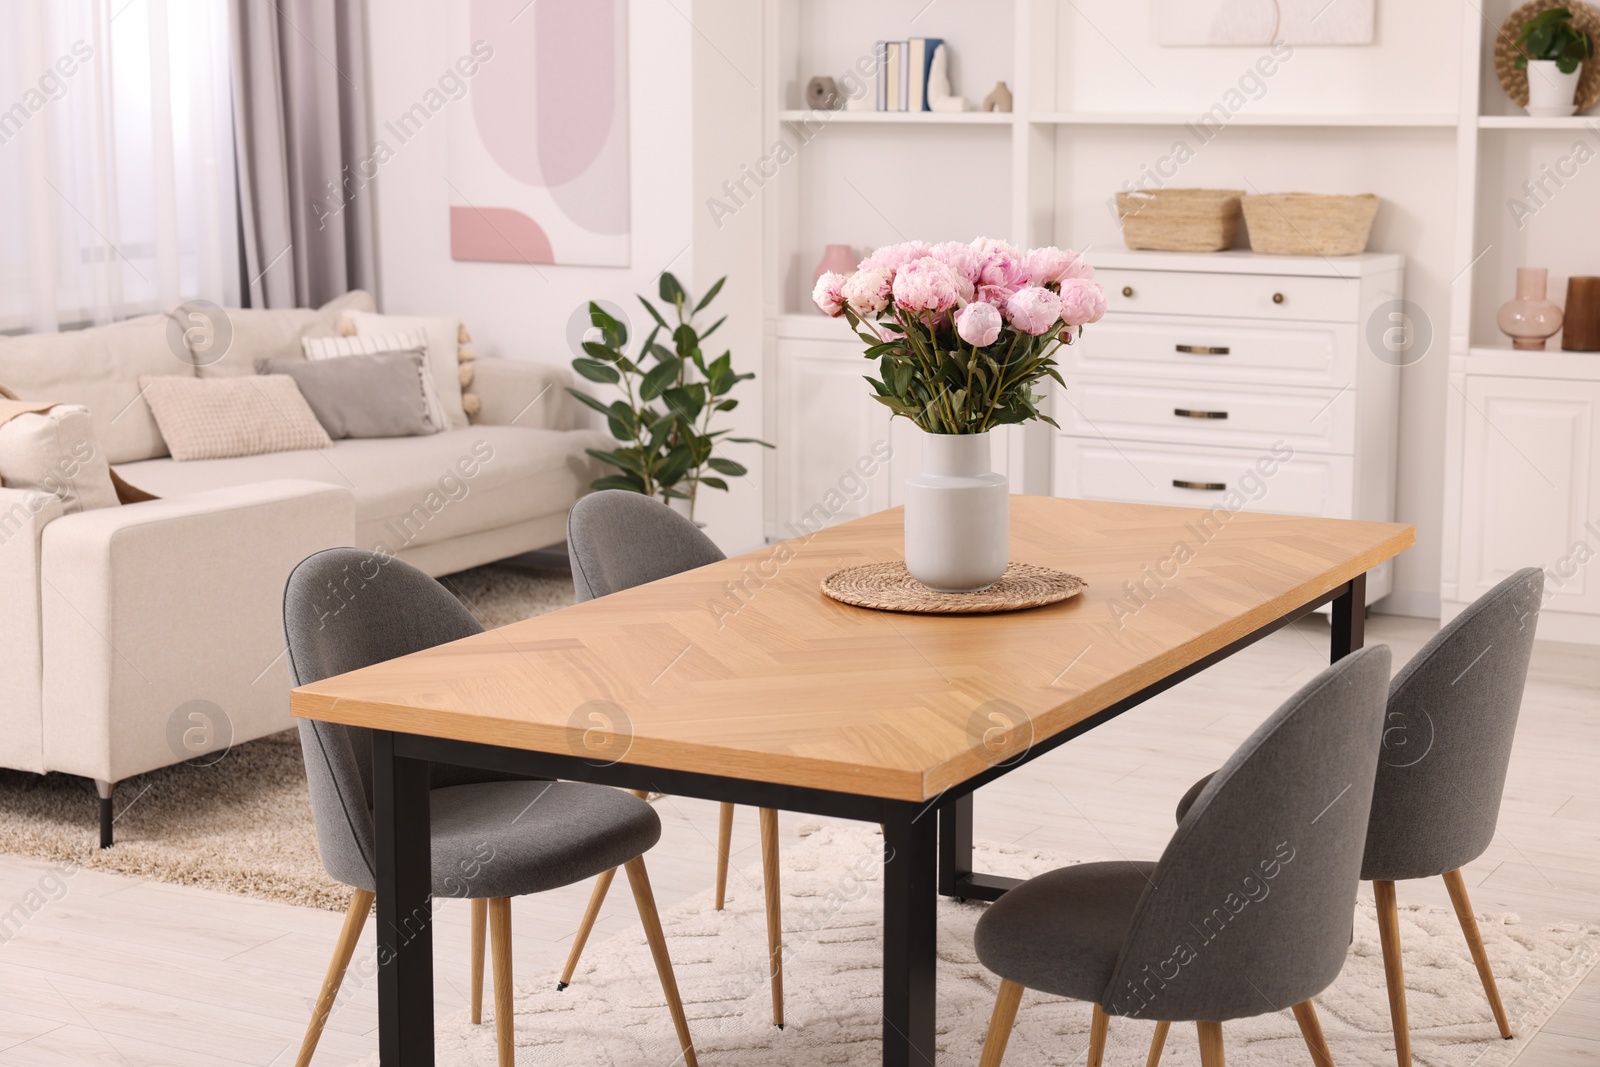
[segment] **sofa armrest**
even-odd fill
[[[31,490],[0,488],[0,590],[4,590],[5,611],[0,613],[0,766],[36,772],[43,770],[41,719],[42,683],[42,657],[40,557],[43,529],[63,515],[63,503],[52,494]]]
[[[571,373],[565,367],[528,361],[491,358],[481,358],[476,361],[472,391],[480,397],[481,409],[476,421],[480,424],[559,430],[573,429],[574,402],[566,390],[574,383]]]
[[[288,679],[282,624],[282,595],[289,572],[306,556],[326,548],[354,543],[354,498],[349,491],[323,482],[280,480],[202,492],[64,516],[46,526],[42,541],[43,749],[49,769],[112,781],[195,757],[209,731],[217,744],[237,743],[289,728]]]

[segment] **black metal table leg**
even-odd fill
[[[997,901],[1005,892],[1021,883],[1018,879],[974,872],[972,854],[973,828],[973,794],[969,793],[944,805],[939,809],[938,874],[939,893],[943,896],[966,900]]]
[[[1366,604],[1366,575],[1364,573],[1351,580],[1345,591],[1332,601],[1330,662],[1335,662],[1363,647]]]
[[[930,818],[917,819],[917,807],[908,804],[885,820],[883,983],[883,1067],[932,1067],[935,1060],[936,965],[937,841],[936,822]]]
[[[373,812],[376,842],[377,931],[378,939],[379,1046],[381,1067],[432,1067],[434,1060],[434,1031],[431,889],[431,833],[429,803],[430,763],[394,755],[394,733],[376,730],[373,735]]]

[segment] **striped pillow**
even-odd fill
[[[328,337],[303,337],[301,343],[307,361],[318,361],[357,355],[374,355],[401,352],[414,352],[420,354],[419,378],[430,432],[435,433],[450,429],[450,421],[429,369],[427,336],[424,330],[416,328],[387,334]]]

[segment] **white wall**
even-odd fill
[[[1396,560],[1396,595],[1386,607],[1408,613],[1437,614],[1441,548],[1444,419],[1454,235],[1455,129],[1449,128],[1390,130],[1231,127],[1205,145],[1182,127],[1079,127],[1057,133],[1056,238],[1075,247],[1121,245],[1119,229],[1106,204],[1109,196],[1169,152],[1181,137],[1196,155],[1166,184],[1277,192],[1377,193],[1384,201],[1369,247],[1407,255],[1406,294],[1433,322],[1435,343],[1425,359],[1402,370],[1397,519],[1417,525],[1417,545]],[[1379,1],[1376,44],[1366,47],[1297,47],[1244,108],[1245,114],[1337,113],[1447,115],[1456,113],[1459,89],[1460,11],[1456,0]],[[1145,111],[1197,116],[1225,97],[1266,50],[1256,48],[1163,48],[1157,44],[1154,0],[1079,0],[1060,7],[1054,106],[1062,111]]]
[[[717,275],[698,276],[692,189],[694,129],[692,59],[706,49],[687,19],[687,4],[661,0],[631,0],[629,29],[632,249],[630,267],[614,268],[454,262],[449,253],[449,125],[455,109],[469,107],[469,96],[446,105],[419,133],[396,150],[364,195],[375,195],[380,309],[393,313],[458,314],[469,328],[478,354],[567,365],[573,356],[566,339],[569,316],[592,299],[607,299],[625,308],[640,336],[649,320],[633,294],[655,297],[659,272],[670,269],[690,288],[701,292]],[[463,50],[466,0],[372,0],[368,13],[373,119],[376,136],[385,137],[384,124],[414,105]],[[751,484],[735,487],[738,504],[716,499],[702,504],[711,534],[728,549],[743,549],[759,542],[759,485]],[[713,339],[727,342],[739,330],[745,330],[735,363],[759,364],[759,305],[751,303]],[[739,393],[759,423],[759,383],[746,383]],[[753,447],[739,446],[738,458],[760,471]],[[733,310],[734,301],[724,295],[712,309]]]

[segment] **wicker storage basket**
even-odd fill
[[[1290,193],[1246,196],[1242,205],[1252,250],[1258,253],[1283,255],[1336,256],[1359,254],[1365,250],[1380,198],[1371,194],[1352,196]]]
[[[1200,189],[1159,189],[1118,193],[1116,199],[1125,243],[1129,249],[1198,252],[1220,251],[1232,247],[1236,240],[1241,216],[1241,191]]]

